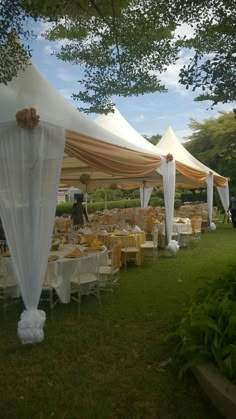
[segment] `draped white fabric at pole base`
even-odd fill
[[[173,230],[174,204],[175,192],[175,181],[176,173],[175,162],[174,160],[167,162],[166,158],[162,157],[161,158],[162,161],[161,170],[163,178],[164,200],[165,204],[165,216],[166,230],[167,244],[167,248],[172,255],[176,254],[179,249],[178,241],[172,240],[171,241]]]
[[[46,319],[45,313],[37,309],[48,261],[57,199],[57,190],[59,182],[65,142],[65,129],[46,123],[40,122],[36,128],[19,128],[15,122],[0,123],[0,215],[12,258],[13,267],[26,309],[22,314],[18,326],[18,335],[23,343],[38,343],[44,339],[43,327]]]
[[[226,214],[227,210],[228,212],[230,202],[229,195],[229,187],[228,182],[225,187],[217,187],[218,192],[224,209]]]
[[[140,187],[140,196],[141,208],[147,208],[149,202],[153,189],[153,187]]]
[[[213,179],[213,174],[211,173],[209,173],[206,180],[207,186],[207,195],[208,213],[208,218],[209,226],[210,230],[215,230],[216,227],[214,223],[212,223],[213,204],[213,186],[214,188]]]

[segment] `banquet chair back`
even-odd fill
[[[100,288],[101,288],[105,290],[113,291],[113,286],[118,284],[119,282],[120,275],[121,259],[121,246],[119,243],[114,245],[111,251],[111,261],[110,265],[103,265],[99,266],[98,272],[99,274],[99,282]]]
[[[82,255],[76,258],[77,266],[77,276],[71,279],[71,298],[76,301],[80,304],[81,302],[81,296],[86,295],[95,295],[99,302],[100,302],[99,282],[98,277],[99,273],[98,272],[100,260],[100,252],[94,252],[93,258],[95,263],[91,263],[87,255]]]
[[[158,231],[159,230],[155,229],[152,234],[152,240],[143,242],[145,243],[140,244],[140,248],[142,249],[143,255],[144,258],[149,256],[150,255],[149,250],[153,251],[151,255],[154,260],[157,256],[158,242]]]
[[[122,240],[122,245],[124,242],[124,247],[121,248],[122,262],[124,263],[125,271],[127,268],[127,263],[131,261],[135,262],[137,266],[138,264],[138,255],[140,251],[140,247],[138,247],[137,241],[137,237],[136,233],[131,235],[125,236]]]
[[[59,301],[58,295],[57,295],[56,291],[57,279],[52,275],[50,267],[51,264],[56,263],[52,261],[48,263],[48,268],[45,277],[44,281],[40,298],[40,301],[49,302],[50,309],[52,310]]]

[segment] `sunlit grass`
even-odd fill
[[[235,263],[236,231],[231,225],[222,225],[214,232],[202,235],[202,240],[193,244],[190,249],[181,249],[177,257],[159,257],[156,262],[148,261],[141,268],[131,267],[121,275],[121,285],[115,292],[113,299],[108,295],[103,296],[101,307],[94,298],[85,298],[82,302],[80,314],[76,303],[57,305],[51,314],[46,304],[47,318],[45,330],[45,340],[42,344],[34,346],[22,346],[17,339],[16,331],[17,323],[22,309],[20,305],[8,307],[6,318],[0,313],[0,348],[1,375],[0,386],[0,410],[2,418],[71,418],[111,419],[122,418],[198,419],[218,419],[217,414],[204,398],[190,374],[180,381],[171,367],[165,365],[173,350],[165,340],[166,335],[175,328],[196,289],[208,279],[213,278],[226,271],[229,266]]]

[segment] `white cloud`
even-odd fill
[[[175,32],[175,37],[181,36],[180,37],[186,36],[187,39],[191,38],[193,36],[195,28],[185,23],[179,26],[178,26]]]
[[[167,88],[173,88],[179,93],[182,95],[186,96],[190,94],[190,91],[186,89],[183,85],[179,84],[179,76],[180,70],[183,66],[183,65],[187,63],[192,54],[191,51],[187,50],[181,50],[179,54],[179,57],[175,64],[172,64],[167,67],[167,71],[166,72],[161,74],[160,77],[161,82],[165,84]]]
[[[73,102],[72,97],[71,98],[72,93],[71,89],[65,88],[61,88],[59,89],[58,90],[58,91],[63,97],[71,102]]]
[[[57,78],[63,81],[68,82],[75,82],[77,81],[77,77],[74,75],[70,73],[64,69],[60,67],[58,69],[57,67],[56,74]]]
[[[51,45],[47,45],[43,48],[43,52],[47,55],[49,55],[53,54],[54,50]]]
[[[141,114],[139,115],[133,119],[133,122],[140,123],[138,122],[143,122],[144,120],[145,119],[143,114]]]

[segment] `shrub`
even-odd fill
[[[213,362],[226,377],[236,384],[236,265],[230,271],[213,282],[209,283],[205,288],[199,290],[192,305],[181,322],[176,335],[179,342],[174,358],[181,367],[180,372],[182,374],[188,369],[202,362],[209,361]]]
[[[175,209],[177,209],[181,207],[182,203],[181,199],[175,199],[174,206]]]
[[[71,210],[72,210],[73,203],[69,202],[62,202],[58,204],[56,208],[56,216],[62,216],[64,214],[71,214]]]

